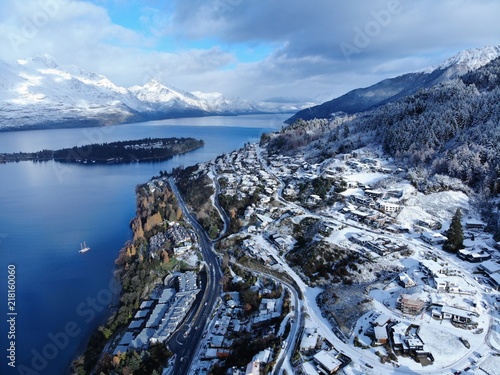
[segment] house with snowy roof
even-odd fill
[[[420,261],[420,267],[424,273],[425,273],[429,276],[435,277],[439,277],[442,273],[443,266],[437,262],[433,260],[429,259],[424,259]]]
[[[254,355],[253,360],[253,362],[269,363],[272,358],[272,352],[271,348],[267,348]]]
[[[447,239],[447,237],[439,233],[432,232],[428,231],[424,231],[421,235],[421,239],[425,242],[431,245],[436,245],[445,243]]]
[[[402,208],[403,207],[399,205],[394,203],[384,201],[380,201],[378,204],[379,209],[385,213],[392,213],[399,212]]]
[[[405,354],[410,354],[410,352],[417,350],[423,350],[424,344],[418,334],[419,326],[414,325],[410,325],[402,322],[400,322],[391,327],[391,331],[393,344],[393,348],[396,353]]]
[[[472,323],[472,321],[474,314],[473,312],[465,310],[450,306],[445,305],[443,306],[435,306],[432,310],[432,317],[439,320],[443,320],[448,319],[453,322],[465,324]]]
[[[500,273],[496,273],[489,275],[490,281],[491,281],[493,286],[496,290],[500,290]]]
[[[477,263],[485,261],[491,259],[491,254],[482,249],[462,249],[458,251],[457,256],[461,259],[466,260],[472,263]]]
[[[391,327],[390,332],[392,337],[393,349],[396,354],[412,355],[416,360],[422,364],[428,364],[433,362],[434,358],[430,352],[425,351],[424,343],[419,334],[420,326],[412,324],[411,325],[401,322]]]
[[[253,361],[247,364],[245,375],[260,375],[260,368],[261,363],[257,361],[255,362]]]
[[[314,349],[318,343],[319,337],[319,335],[316,327],[305,327],[304,330],[300,344],[300,351],[303,352],[308,352]]]
[[[411,279],[409,275],[407,273],[403,272],[399,274],[398,279],[401,286],[405,288],[410,288],[416,286],[416,284],[413,279]]]
[[[378,326],[380,327],[385,325],[389,322],[391,318],[389,315],[383,313],[379,315],[372,323],[373,326]]]
[[[466,221],[465,226],[466,229],[477,229],[482,230],[486,227],[486,223],[482,222],[483,221],[472,219],[470,219]]]
[[[482,262],[478,267],[478,269],[484,272],[489,275],[496,274],[500,273],[500,264],[495,261],[491,260],[489,260]]]
[[[387,326],[385,325],[383,326],[375,326],[374,329],[375,342],[382,345],[388,342],[388,337]]]
[[[334,352],[330,351],[322,350],[314,355],[313,358],[314,361],[322,373],[329,374],[333,374],[338,371],[342,363],[335,355]]]

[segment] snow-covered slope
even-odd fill
[[[20,60],[11,65],[0,61],[0,130],[36,128],[43,127],[70,127],[113,124],[175,117],[276,112],[282,111],[282,106],[261,106],[246,100],[225,98],[220,92],[207,94],[199,92],[191,93],[167,86],[157,80],[152,80],[144,85],[127,88],[117,86],[103,75],[85,71],[75,66],[61,67],[51,56],[43,55],[25,60]]]
[[[468,70],[475,70],[485,65],[496,58],[500,57],[500,46],[489,46],[487,47],[470,49],[462,51],[440,64],[437,68],[442,69],[446,69],[455,66],[459,65],[464,68]]]
[[[263,110],[261,106],[248,100],[243,99],[239,98],[232,98],[230,99],[223,96],[223,94],[217,92],[207,93],[196,91],[191,93],[201,100],[205,101],[209,107],[213,111],[225,113],[224,112],[238,111],[245,112],[262,112]],[[271,112],[275,111],[274,108]]]
[[[300,118],[307,120],[315,118],[329,118],[333,113],[342,112],[351,114],[368,110],[413,94],[421,89],[430,87],[442,82],[461,76],[470,71],[478,69],[500,56],[500,46],[487,47],[465,50],[450,58],[438,66],[423,69],[416,72],[405,74],[397,77],[386,79],[378,83],[366,88],[355,89],[339,97],[319,105],[308,108],[300,111],[285,122],[291,123]]]

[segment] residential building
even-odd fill
[[[375,340],[377,344],[383,344],[387,343],[388,339],[387,326],[385,325],[383,326],[375,326],[374,328],[374,332]]]
[[[260,362],[256,361],[251,361],[253,362],[248,363],[246,370],[245,375],[260,375]]]
[[[426,231],[422,233],[421,238],[423,241],[431,245],[436,245],[445,243],[447,239],[447,237],[439,233],[429,232],[430,231]]]
[[[322,371],[327,374],[333,374],[338,371],[342,363],[335,355],[335,353],[331,351],[322,350],[314,355],[313,360]]]
[[[404,272],[399,274],[399,281],[400,285],[404,287],[404,288],[408,288],[416,286],[416,284],[410,277],[407,273]]]
[[[461,259],[466,260],[472,263],[477,263],[485,261],[491,259],[491,254],[490,254],[484,250],[480,249],[462,249],[458,251],[457,256]]]
[[[473,312],[457,308],[450,306],[435,306],[432,310],[432,317],[441,320],[448,319],[453,322],[466,324],[471,323],[473,318],[474,314]]]
[[[478,269],[484,272],[489,275],[495,274],[496,273],[500,273],[500,264],[492,260],[488,260],[483,262],[478,266]]]
[[[398,298],[397,306],[403,314],[417,315],[422,311],[426,303],[418,297],[418,296],[403,294]]]
[[[316,328],[312,327],[305,327],[304,330],[302,338],[300,344],[300,351],[302,352],[306,352],[306,353],[314,349],[318,343],[319,337],[319,335]]]
[[[378,326],[380,327],[386,325],[390,320],[391,319],[389,315],[384,314],[380,314],[372,323],[373,326]]]
[[[471,220],[467,220],[465,224],[466,229],[478,229],[482,230],[486,227],[486,223],[482,222],[482,221],[470,219]]]
[[[418,334],[421,326],[414,325],[410,325],[400,322],[391,327],[390,331],[392,336],[393,350],[398,354],[412,355],[416,360],[422,364],[428,364],[433,363],[434,359],[431,353],[425,351],[424,343]]]
[[[379,209],[384,212],[387,213],[393,213],[398,212],[403,208],[400,205],[388,202],[382,201],[383,202],[379,202]]]

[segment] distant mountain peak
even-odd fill
[[[42,65],[48,68],[59,68],[59,64],[57,62],[51,55],[45,54],[40,54],[42,55],[38,55],[28,60],[31,62],[36,63],[40,65]]]
[[[165,85],[159,80],[157,78],[153,78],[144,85],[144,87],[168,87]]]
[[[154,91],[168,92],[186,96],[190,97],[193,95],[192,94],[183,90],[170,85],[163,82],[159,79],[158,78],[154,78],[152,79],[142,86],[134,86],[132,87],[139,88]]]
[[[305,105],[292,108],[283,105],[257,104],[247,100],[235,98],[226,98],[223,94],[217,93],[188,92],[163,83],[160,79],[154,78],[142,86],[122,87],[116,85],[105,76],[97,73],[86,71],[74,65],[62,66],[50,55],[44,54],[30,58],[17,60],[15,64],[9,64],[0,60],[0,130],[44,127],[48,128],[52,127],[104,125],[182,117],[288,112],[295,111],[305,107]]]
[[[309,120],[315,118],[329,118],[335,113],[342,112],[352,114],[370,110],[387,103],[392,102],[414,93],[421,89],[430,87],[462,76],[471,71],[477,70],[500,56],[500,46],[488,46],[490,47],[475,48],[462,51],[448,59],[438,66],[421,69],[415,72],[403,74],[399,76],[383,80],[369,87],[352,90],[343,95],[315,106],[301,110],[284,122],[292,123],[298,119]]]
[[[495,46],[490,46],[479,48],[475,48],[464,50],[451,57],[437,67],[441,69],[445,69],[455,65],[461,65],[466,67],[470,70],[474,70],[479,68],[485,65],[496,58],[500,57],[500,45]]]

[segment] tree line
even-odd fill
[[[112,143],[93,144],[57,150],[46,150],[30,153],[25,152],[0,154],[0,162],[9,162],[29,160],[36,161],[45,161],[54,160],[59,162],[72,163],[128,163],[138,161],[159,161],[167,159],[173,156],[194,150],[203,146],[205,142],[192,138],[144,138],[146,139],[111,142]]]

